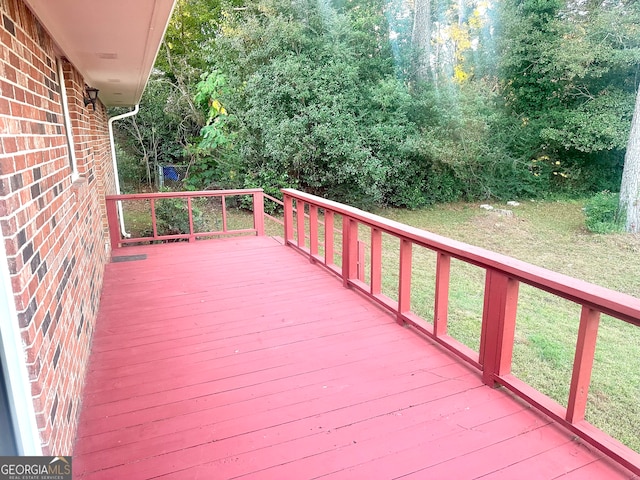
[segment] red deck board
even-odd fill
[[[433,439],[464,431],[466,422],[476,423],[481,419],[488,421],[522,410],[524,406],[515,402],[499,400],[499,396],[493,395],[489,398],[482,396],[483,391],[470,396],[463,392],[398,410],[366,415],[358,412],[362,418],[353,418],[346,425],[326,428],[326,417],[318,418],[325,427],[316,437],[307,439],[307,451],[302,451],[296,438],[290,443],[292,448],[287,450],[282,444],[270,445],[235,455],[233,469],[227,472],[223,460],[201,466],[197,471],[202,476],[212,475],[216,472],[225,473],[224,478],[230,478],[241,473],[239,469],[243,468],[244,474],[261,475],[266,478],[295,478],[302,471],[313,472],[314,476],[326,474],[354,465],[363,459],[376,459],[394,444],[401,445],[418,437]],[[385,438],[381,441],[381,431]]]
[[[490,474],[483,478],[487,480],[507,480],[533,478],[550,478],[568,473],[594,462],[594,453],[592,448],[578,441],[571,441],[555,448],[551,448],[539,454],[517,463],[513,463]]]
[[[479,373],[413,331],[398,326],[394,318],[343,285],[336,277],[268,237],[246,237],[204,242],[128,247],[116,255],[147,254],[147,259],[108,265],[74,454],[75,478],[208,478],[394,478],[412,474],[417,478],[517,478],[519,473],[537,471],[536,479],[583,471],[591,478],[633,478],[630,473],[601,460],[600,454],[572,441],[572,436],[503,391],[484,387]],[[536,461],[546,466],[535,470]]]
[[[217,351],[205,351],[197,355],[189,354],[179,362],[174,361],[175,357],[171,356],[151,361],[141,359],[136,363],[127,364],[123,366],[92,371],[89,381],[85,387],[85,394],[91,394],[117,387],[136,386],[148,382],[156,382],[164,378],[170,378],[174,375],[191,373],[194,367],[200,369],[204,368],[215,369],[227,368],[259,361],[264,365],[265,361],[273,362],[283,357],[288,359],[304,353],[308,351],[309,341],[287,345],[271,348],[260,345],[250,350],[245,349],[241,352],[225,347]],[[356,361],[360,358],[368,359],[370,351],[371,342],[375,340],[379,355],[397,355],[394,344],[403,337],[399,334],[389,334],[388,329],[367,329],[367,337],[353,340],[349,346],[350,350],[343,363]],[[271,358],[264,360],[265,350],[271,349],[275,355]],[[319,354],[336,347],[332,345],[318,350]],[[145,375],[154,371],[153,377]],[[163,371],[156,371],[160,365]],[[215,357],[215,364],[211,361]],[[333,342],[338,341],[334,337]]]

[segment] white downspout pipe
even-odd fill
[[[121,194],[120,186],[118,170],[113,129],[113,122],[122,119],[136,115],[139,111],[139,104],[136,104],[134,110],[123,114],[114,116],[108,119],[108,126],[112,159],[116,193],[117,196]],[[125,230],[122,201],[117,202],[121,233],[123,237],[128,238],[132,236]]]

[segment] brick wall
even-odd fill
[[[26,354],[36,415],[45,454],[70,455],[76,430],[80,396],[88,361],[89,349],[98,307],[104,266],[108,258],[106,227],[103,196],[115,192],[105,110],[99,103],[95,112],[83,103],[84,80],[77,70],[57,54],[55,44],[21,0],[0,0],[0,224],[7,252],[19,324]],[[56,61],[62,62],[77,163],[78,179],[72,177]]]

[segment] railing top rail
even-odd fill
[[[635,297],[581,280],[494,252],[435,234],[339,203],[293,189],[282,189],[283,194],[354,219],[362,223],[401,238],[405,238],[425,247],[448,254],[454,257],[481,267],[500,271],[518,280],[572,301],[582,304],[640,327],[640,299]]]
[[[105,196],[107,200],[141,200],[153,198],[175,198],[198,197],[208,197],[242,195],[248,195],[258,193],[262,193],[263,189],[256,188],[258,189],[241,189],[219,190],[192,191],[176,192],[162,192],[148,193],[132,194],[110,195]]]
[[[283,201],[265,193],[264,196],[266,198],[280,205],[284,205]]]

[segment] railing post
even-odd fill
[[[571,423],[575,423],[583,420],[584,418],[595,352],[597,336],[600,318],[600,312],[583,306],[581,314],[571,383],[566,416],[566,420]]]
[[[264,196],[263,191],[253,193],[253,203],[254,223],[254,227],[256,231],[256,236],[264,236],[265,232],[264,227]]]
[[[120,232],[118,220],[117,205],[116,200],[106,199],[106,209],[109,232],[110,243],[112,251],[119,248],[120,236]]]
[[[289,244],[293,239],[293,198],[289,195],[287,193],[283,193],[284,213],[284,233],[285,237],[284,239],[285,245]]]
[[[435,292],[433,332],[435,336],[446,335],[447,331],[448,311],[450,276],[450,269],[451,257],[443,253],[439,252],[437,255]]]
[[[399,280],[398,293],[398,302],[397,323],[404,324],[402,317],[403,314],[409,312],[411,307],[411,284],[412,262],[412,242],[403,238],[400,242]]]
[[[343,215],[343,223],[342,234],[343,238],[342,251],[342,271],[343,283],[345,287],[349,286],[349,280],[355,277],[357,273],[357,255],[358,229],[357,222],[346,215]]]
[[[483,369],[483,382],[490,386],[494,386],[496,382],[496,376],[510,374],[511,368],[518,298],[519,282],[502,273],[488,269],[486,277],[480,351],[479,359]]]

